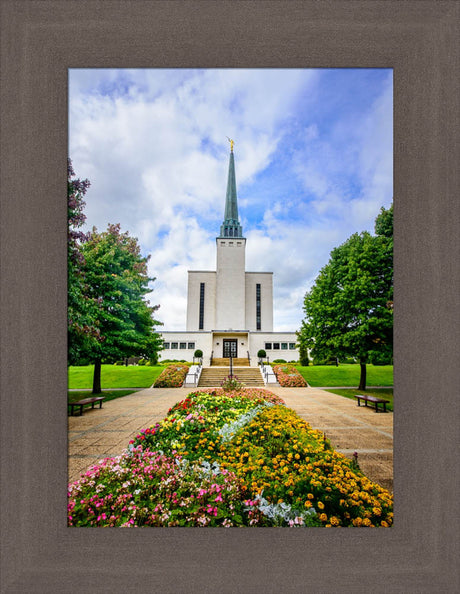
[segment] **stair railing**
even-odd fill
[[[229,377],[232,378],[233,378],[233,358],[231,355],[229,358]]]
[[[250,355],[248,350],[247,353],[248,364],[250,367]]]
[[[211,352],[210,361],[210,366],[212,365],[213,355],[213,351]]]

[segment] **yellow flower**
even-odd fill
[[[362,518],[358,517],[354,519],[352,523],[353,523],[353,525],[357,527],[361,526],[363,522]]]
[[[314,499],[314,495],[312,493],[308,493],[307,497],[308,497],[309,500]]]
[[[389,527],[389,525],[386,521],[382,520],[381,522],[381,526],[384,527]]]
[[[311,501],[307,500],[304,505],[307,509],[311,507],[312,507],[312,505]]]
[[[334,516],[333,515],[330,519],[330,521],[331,525],[336,526],[338,526],[340,522],[338,518]]]
[[[323,502],[319,501],[317,504],[318,508],[322,510],[325,507]]]
[[[323,513],[319,516],[320,521],[325,522],[327,521],[327,514]]]

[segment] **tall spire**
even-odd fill
[[[231,146],[229,165],[225,209],[224,220],[220,230],[220,237],[242,237],[242,228],[239,222],[238,215],[236,184],[235,170],[233,148],[233,140],[229,139]]]

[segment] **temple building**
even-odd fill
[[[297,349],[295,332],[273,332],[273,272],[246,272],[245,263],[246,240],[239,220],[233,145],[231,141],[224,219],[216,243],[216,271],[188,271],[188,291],[186,331],[161,331],[164,347],[159,359],[173,359],[191,361],[195,350],[203,350],[203,365],[209,365],[212,358],[214,363],[225,365],[231,356],[237,360],[239,365],[257,366],[259,349],[264,349],[271,361],[278,358],[288,361],[298,360],[299,354]]]

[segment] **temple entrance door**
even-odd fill
[[[223,342],[223,357],[226,358],[232,357],[235,358],[237,357],[237,339],[224,339]]]

